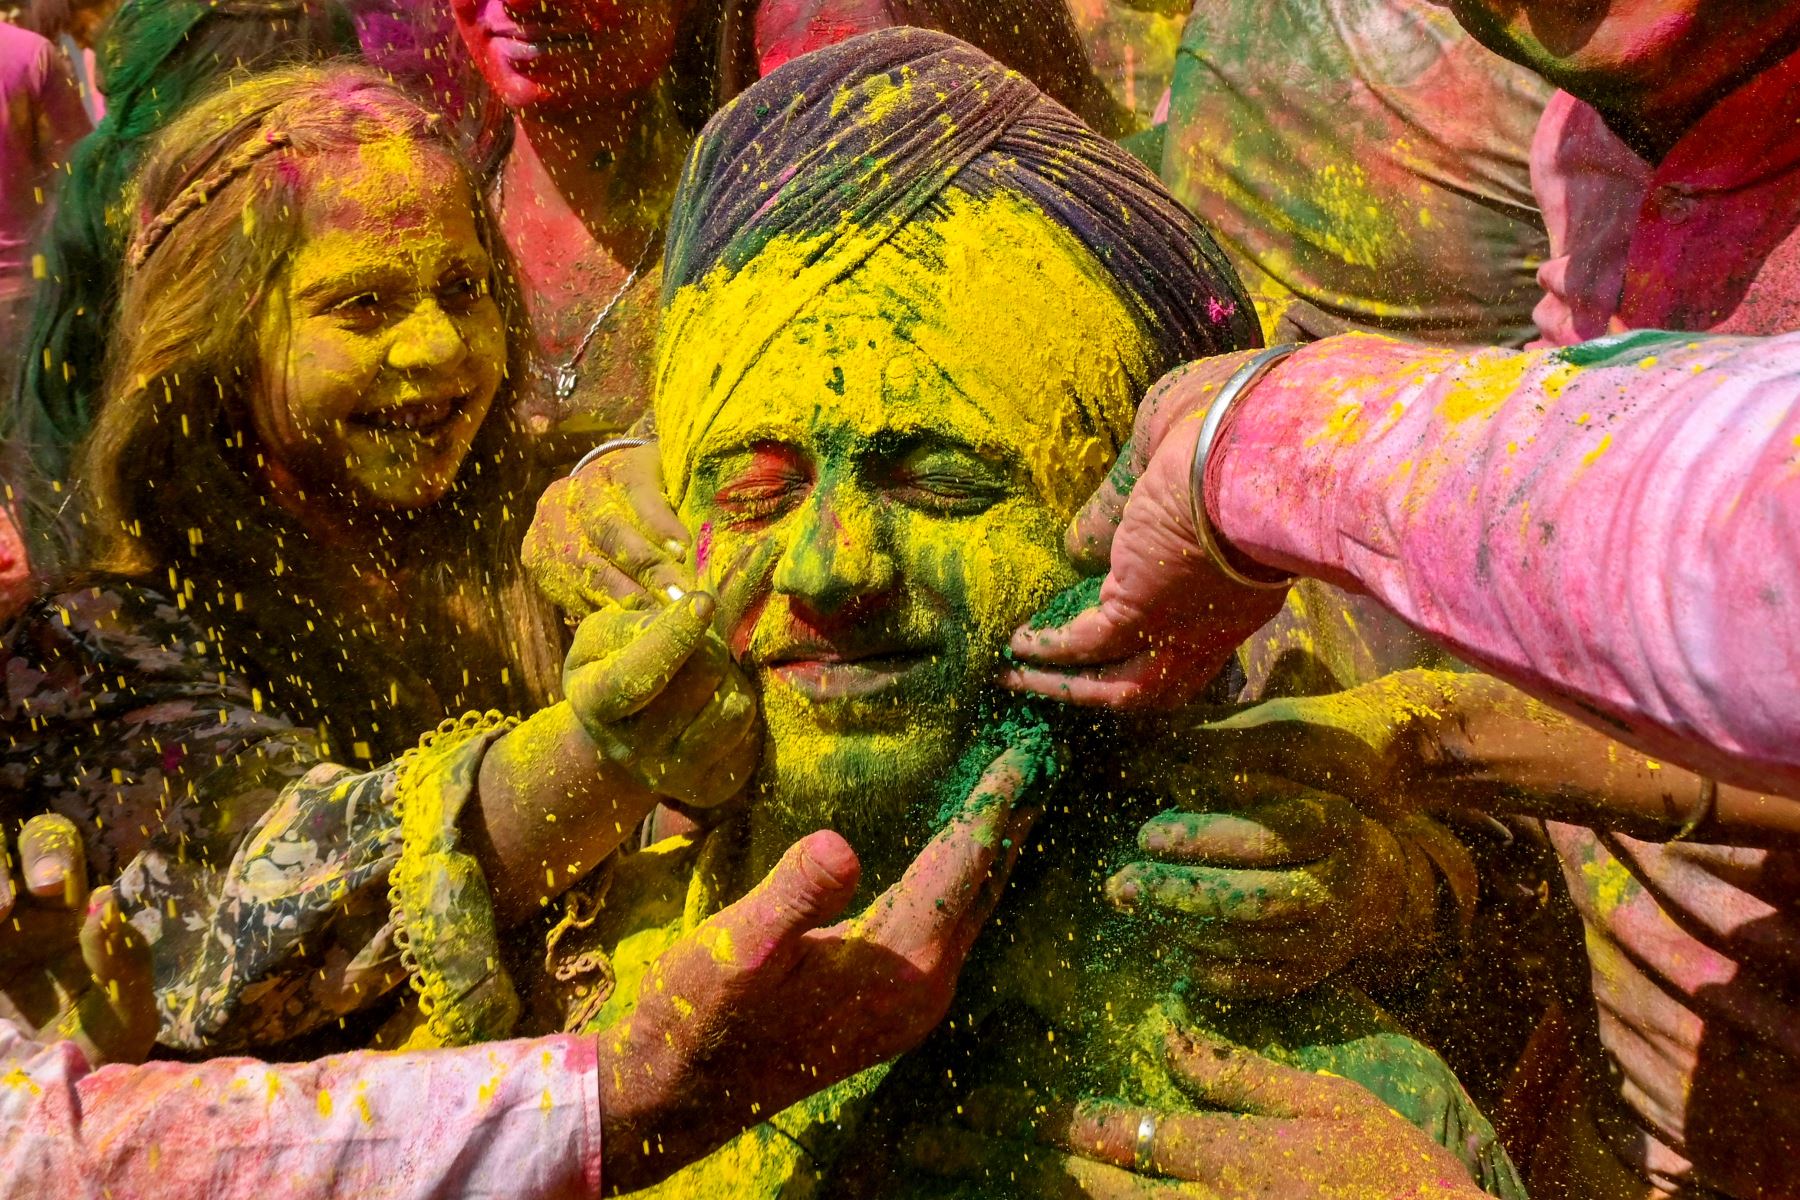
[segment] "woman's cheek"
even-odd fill
[[[490,298],[481,305],[464,336],[479,374],[478,384],[489,391],[497,391],[505,369],[506,345],[505,329],[497,306]]]

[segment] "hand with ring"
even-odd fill
[[[1108,1100],[1069,1101],[1009,1090],[977,1090],[960,1106],[966,1126],[917,1130],[907,1150],[914,1167],[955,1177],[1012,1179],[1024,1195],[1097,1200],[1193,1200],[1244,1196],[1265,1200],[1309,1200],[1321,1196],[1475,1200],[1487,1196],[1459,1159],[1364,1088],[1345,1078],[1300,1070],[1195,1032],[1170,1031],[1166,1049],[1173,1075],[1201,1111],[1161,1112]]]

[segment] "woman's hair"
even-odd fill
[[[421,108],[369,67],[339,64],[280,69],[247,78],[192,106],[158,138],[129,197],[133,231],[99,411],[74,470],[87,571],[169,585],[228,632],[219,639],[241,668],[257,673],[285,710],[325,719],[346,736],[392,747],[460,705],[522,708],[544,702],[555,678],[554,635],[519,566],[525,455],[511,452],[511,381],[521,377],[518,307],[503,244],[476,190],[473,173],[443,120]],[[508,325],[514,360],[451,494],[418,514],[397,514],[379,563],[351,563],[307,536],[279,500],[306,505],[306,494],[276,498],[264,482],[249,407],[268,373],[259,359],[259,315],[301,239],[303,203],[321,157],[391,138],[407,139],[442,157],[467,184],[480,238],[496,265],[490,285]],[[393,602],[360,568],[373,568],[408,600],[406,621],[394,625]],[[370,710],[407,722],[388,730]]]
[[[16,24],[54,42],[67,34],[73,34],[76,28],[76,17],[83,12],[106,7],[110,0],[27,0],[20,9]]]
[[[75,147],[43,247],[46,270],[24,350],[24,372],[0,422],[0,437],[25,448],[45,479],[62,480],[69,454],[91,421],[116,298],[127,215],[121,202],[149,142],[174,116],[229,75],[333,57],[356,49],[351,23],[333,0],[126,0],[110,22],[99,49],[100,83],[109,107],[97,127]],[[26,523],[33,530],[33,559],[49,566],[63,558],[67,529],[58,525],[54,497],[41,490],[26,499]]]

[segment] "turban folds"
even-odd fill
[[[1087,250],[1153,345],[1138,392],[1180,362],[1259,344],[1256,320],[1235,274],[1204,228],[1173,199],[1148,169],[1047,97],[1028,80],[947,34],[898,27],[860,37],[792,61],[736,98],[707,125],[688,160],[670,220],[664,279],[665,314],[658,360],[658,422],[664,437],[665,473],[680,500],[686,457],[744,374],[790,321],[914,221],[942,212],[949,188],[972,198],[1023,201]],[[778,244],[780,281],[736,291],[729,285]],[[1021,297],[996,296],[995,306],[1020,303]]]

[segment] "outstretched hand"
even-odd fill
[[[829,1085],[916,1046],[946,1014],[968,953],[1000,898],[1022,840],[1036,816],[1025,794],[1039,779],[1025,752],[1014,749],[1001,754],[980,778],[961,814],[931,841],[901,878],[858,916],[838,921],[856,892],[861,866],[849,844],[835,832],[819,831],[796,843],[753,891],[694,930],[652,963],[634,1013],[601,1037],[601,1051],[618,1069],[602,1069],[603,1107],[608,1119],[608,1179],[628,1188],[644,1185],[709,1152],[738,1131]],[[648,1137],[659,1146],[657,1157],[634,1155]]]
[[[1381,1200],[1398,1196],[1469,1200],[1486,1196],[1461,1161],[1363,1087],[1346,1078],[1300,1070],[1200,1034],[1171,1029],[1165,1051],[1174,1079],[1202,1111],[1164,1112],[1108,1100],[1067,1100],[999,1090],[977,1091],[962,1107],[969,1130],[948,1128],[920,1131],[909,1150],[916,1166],[957,1177],[1025,1177],[1028,1194],[1098,1200],[1157,1200],[1237,1198],[1300,1200],[1326,1195]],[[1028,1143],[1054,1148],[1048,1155]]]
[[[148,1055],[158,1030],[148,946],[124,918],[110,887],[89,895],[84,852],[78,829],[64,816],[44,813],[26,822],[17,837],[17,862],[0,847],[0,1014],[39,1040],[71,1039],[78,1044],[93,1067],[112,1062],[138,1062]]]
[[[1269,778],[1242,778],[1231,787],[1240,798],[1230,811],[1169,811],[1152,818],[1138,831],[1138,856],[1106,880],[1105,893],[1115,908],[1150,921],[1184,952],[1188,978],[1205,994],[1239,998],[1294,995],[1434,921],[1436,884],[1428,862],[1409,852],[1386,826],[1364,815],[1343,798]]]
[[[1076,516],[1067,535],[1067,549],[1077,568],[1089,575],[1105,574],[1098,605],[1051,629],[1020,628],[1010,646],[1020,664],[1001,676],[1007,686],[1078,704],[1132,709],[1176,707],[1192,699],[1214,677],[1238,645],[1280,610],[1283,591],[1246,588],[1221,574],[1200,548],[1194,526],[1189,474],[1200,427],[1213,396],[1254,351],[1201,360],[1164,377],[1140,406],[1131,439],[1106,481]]]

